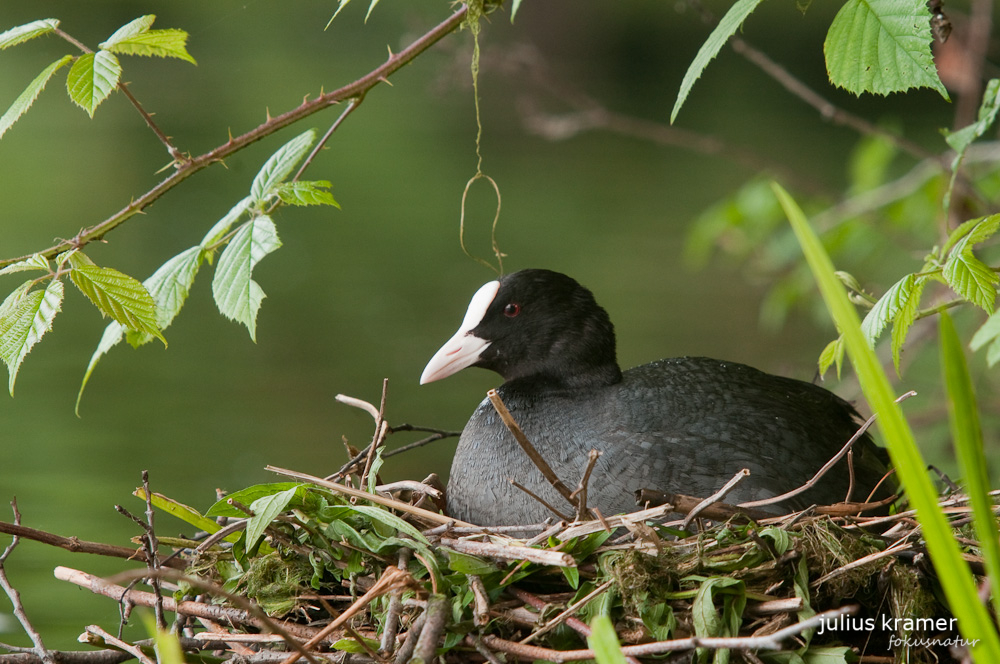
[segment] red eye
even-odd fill
[[[520,312],[521,308],[519,304],[515,303],[508,303],[504,308],[503,312],[506,317],[512,318],[517,316]]]

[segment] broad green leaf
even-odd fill
[[[0,275],[11,274],[11,273],[35,270],[50,271],[49,262],[40,254],[36,253],[29,258],[10,265],[0,270]]]
[[[315,131],[310,129],[287,143],[270,157],[255,177],[250,190],[250,195],[254,203],[262,203],[273,193],[276,186],[290,176],[300,161],[307,155],[315,140]]]
[[[364,644],[353,638],[347,638],[341,639],[333,643],[331,647],[335,650],[356,654],[365,654],[368,652],[373,652],[378,651],[381,645],[380,641],[363,637],[358,634],[358,638],[362,640]]]
[[[448,557],[448,568],[453,571],[459,572],[466,575],[474,575],[483,576],[497,571],[496,565],[479,557],[450,550],[445,550]]]
[[[951,288],[959,295],[989,313],[993,312],[997,292],[996,285],[1000,278],[986,265],[973,255],[971,251],[960,251],[960,247],[964,247],[967,240],[963,239],[956,247],[945,264],[943,271],[943,276]]]
[[[70,69],[67,78],[67,90],[72,101],[83,108],[92,118],[97,106],[106,99],[117,86],[121,75],[121,67],[115,55],[106,51],[100,51],[96,53],[89,53],[79,56]]]
[[[844,335],[847,350],[866,398],[878,417],[878,426],[882,432],[895,469],[921,524],[927,548],[951,610],[958,619],[959,631],[970,642],[973,659],[984,662],[1000,662],[1000,639],[985,608],[979,600],[975,581],[953,536],[951,527],[938,504],[938,494],[926,472],[926,465],[916,445],[912,431],[903,416],[891,385],[876,355],[863,336],[855,307],[850,302],[844,287],[834,274],[833,264],[799,206],[779,184],[773,184],[774,190],[784,208],[833,319]]]
[[[989,345],[987,353],[987,364],[992,367],[1000,360],[1000,310],[991,315],[983,325],[976,331],[971,340],[970,347],[973,351],[977,351],[984,346]]]
[[[199,245],[190,248],[171,258],[144,281],[143,285],[154,301],[157,327],[162,332],[170,325],[186,301],[205,254]],[[137,347],[152,340],[155,336],[146,331],[131,330],[126,338],[133,347]]]
[[[967,493],[973,508],[974,524],[992,588],[1000,588],[1000,539],[992,502],[989,493],[992,489],[988,474],[988,464],[984,454],[984,443],[976,401],[975,390],[969,373],[964,351],[957,332],[947,312],[942,312],[940,318],[940,348],[942,371],[947,389],[950,426],[958,460],[967,486]],[[1000,615],[1000,593],[992,592],[992,602],[995,614]]]
[[[861,327],[863,333],[870,346],[874,348],[876,341],[886,326],[894,320],[912,292],[916,278],[915,274],[907,274],[886,291],[867,314],[862,322]]]
[[[275,188],[275,192],[283,203],[298,206],[329,205],[341,208],[330,192],[323,190],[331,187],[330,181],[296,181],[281,183]]]
[[[374,506],[360,505],[349,505],[350,510],[367,516],[371,519],[378,521],[387,525],[406,535],[416,541],[425,545],[429,545],[427,538],[417,529],[402,519],[383,508]]]
[[[209,251],[214,250],[216,246],[225,236],[229,230],[252,205],[253,200],[249,195],[240,201],[229,210],[230,211],[216,223],[203,238],[199,245],[204,250]],[[211,263],[211,257],[209,259]]]
[[[891,347],[895,371],[899,376],[900,370],[900,355],[907,335],[917,316],[923,289],[926,283],[926,278],[916,278],[912,288],[901,300],[899,309],[894,317],[891,339]]]
[[[117,30],[106,40],[98,45],[102,49],[113,50],[113,46],[119,42],[139,35],[148,32],[155,20],[156,16],[151,14],[142,16],[124,25]]]
[[[66,55],[46,67],[27,87],[12,104],[0,119],[0,137],[29,109],[54,73],[67,64],[72,60],[72,56]]]
[[[198,511],[191,507],[158,493],[154,492],[151,496],[150,502],[157,508],[201,530],[211,533],[215,533],[220,529],[220,525],[214,520],[201,515]],[[132,494],[141,500],[146,501],[145,491],[139,486]],[[232,533],[226,537],[225,541],[234,542],[241,536],[237,533]]]
[[[8,367],[9,377],[9,392],[13,396],[15,380],[19,368],[24,358],[31,349],[52,326],[54,317],[60,311],[64,293],[63,283],[59,280],[53,278],[45,290],[28,291],[33,282],[29,281],[9,296],[0,307],[0,357]]]
[[[724,45],[760,3],[763,0],[738,0],[726,13],[699,50],[684,76],[672,111],[670,120],[671,124],[675,121],[680,109],[686,100],[694,84],[712,59],[714,59]]]
[[[611,620],[607,615],[598,615],[590,624],[591,632],[587,639],[588,646],[593,651],[597,664],[625,664],[626,660],[622,652],[620,643]]]
[[[70,276],[74,284],[96,306],[103,316],[107,316],[118,322],[125,328],[149,333],[167,344],[157,324],[155,303],[151,295],[139,281],[114,269],[96,266],[87,259],[81,260],[77,258],[84,255],[77,253],[69,259],[72,269]]]
[[[259,498],[249,505],[253,513],[248,522],[245,533],[247,550],[252,550],[262,536],[265,530],[278,515],[286,509],[289,504],[295,497],[298,487],[296,486],[275,494]]]
[[[948,94],[938,76],[931,52],[930,14],[925,3],[919,0],[848,0],[839,10],[830,27],[824,45],[827,69],[831,83],[857,95],[866,92],[883,95],[921,87],[930,87],[949,100]]]
[[[256,340],[256,316],[265,295],[260,286],[251,278],[253,269],[260,260],[281,246],[272,220],[266,214],[252,219],[241,226],[220,256],[213,281],[213,295],[220,312],[228,318],[244,324],[248,329],[252,340]]]
[[[60,22],[56,19],[41,19],[19,26],[10,29],[0,34],[0,51],[8,48],[54,31],[58,26]]]
[[[245,517],[246,513],[232,505],[229,501],[235,501],[245,505],[249,505],[262,498],[272,496],[302,486],[301,496],[305,495],[307,486],[297,482],[279,482],[277,483],[267,483],[255,485],[229,494],[215,503],[205,513],[205,517]]]
[[[118,54],[160,57],[170,57],[184,60],[196,65],[196,61],[185,48],[189,34],[181,29],[164,29],[162,30],[153,30],[139,34],[129,38],[120,40],[113,44],[106,47],[107,50]]]

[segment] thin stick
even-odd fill
[[[556,628],[574,614],[599,595],[603,593],[612,585],[613,581],[606,581],[578,601],[570,605],[563,611],[544,625],[524,638],[518,643],[526,644]]]
[[[560,511],[552,505],[520,483],[512,478],[508,478],[508,481],[514,486],[541,504],[555,515],[562,521],[570,521],[572,517]]]
[[[474,527],[473,524],[448,517],[438,513],[412,506],[404,502],[352,488],[304,473],[280,468],[268,465],[265,470],[292,477],[353,497],[360,498],[416,516],[433,523],[442,524],[453,523],[460,526]]]
[[[76,553],[86,553],[132,560],[142,558],[143,550],[128,547],[124,547],[97,542],[80,540],[76,537],[65,537],[44,531],[12,523],[0,521],[0,533],[28,539]],[[183,569],[187,566],[183,561],[166,557],[161,557],[161,564],[179,569]]]
[[[19,542],[19,538],[16,534],[0,556],[0,585],[10,600],[13,608],[13,612],[34,645],[34,653],[46,664],[56,664],[56,659],[52,652],[46,649],[40,635],[30,622],[25,611],[18,592],[9,581],[3,564]],[[15,499],[10,502],[14,515],[15,525],[19,525],[21,516]]]
[[[588,454],[588,462],[577,488],[572,494],[578,498],[578,504],[576,510],[576,518],[578,521],[583,520],[587,517],[588,512],[587,507],[587,494],[589,478],[602,452],[592,448]]]
[[[682,524],[682,529],[686,530],[693,519],[710,506],[721,501],[737,484],[750,475],[750,471],[744,467],[718,491],[714,494],[703,500],[690,511]]]
[[[85,632],[109,644],[127,652],[137,659],[143,664],[155,664],[140,648],[126,642],[112,635],[103,629],[96,625],[90,625],[85,628]]]
[[[549,465],[541,456],[533,445],[528,439],[512,416],[495,389],[490,389],[487,395],[502,420],[517,442],[548,481],[574,508],[578,505],[578,501],[574,495],[558,477]]]

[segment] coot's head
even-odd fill
[[[572,388],[616,383],[622,378],[616,361],[614,329],[605,310],[598,305],[590,291],[568,276],[548,270],[530,269],[511,274],[483,285],[473,297],[459,330],[431,359],[421,377],[421,384],[444,378],[470,366],[482,367],[499,373],[507,383],[514,381],[537,388]]]

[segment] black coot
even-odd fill
[[[609,515],[636,510],[634,491],[645,488],[704,497],[716,491],[744,466],[752,472],[725,500],[735,503],[775,496],[804,484],[858,429],[857,414],[848,403],[820,386],[768,374],[744,365],[705,358],[686,357],[661,360],[622,372],[617,364],[613,324],[589,291],[565,274],[532,268],[487,283],[474,295],[459,331],[432,357],[421,377],[421,384],[441,379],[471,365],[493,370],[506,380],[497,391],[523,431],[565,484],[573,488],[581,478],[590,448],[603,452],[588,483],[588,504]],[[487,399],[480,404],[464,429],[454,458],[447,492],[450,515],[485,526],[540,522],[552,513],[509,482],[511,477],[558,508],[567,506],[518,445]],[[845,500],[849,483],[846,461],[841,461],[812,489],[769,509],[782,511]],[[872,442],[866,438],[855,445],[856,500],[863,500],[881,476],[882,466]]]

